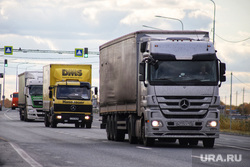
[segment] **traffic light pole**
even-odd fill
[[[2,100],[3,98],[2,106],[4,110],[4,104],[5,96],[4,91],[5,93],[5,58],[4,60],[4,67],[3,80],[3,93]]]

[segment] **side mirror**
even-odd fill
[[[52,91],[50,89],[49,94],[49,98],[52,98]]]
[[[143,53],[146,51],[147,43],[148,42],[143,42],[142,44],[141,42],[140,52]]]
[[[95,95],[99,94],[98,93],[98,89],[99,88],[95,87]]]
[[[145,63],[143,62],[139,64],[139,81],[145,81]]]
[[[223,75],[226,73],[226,64],[224,63],[220,63],[220,80],[221,82],[225,82],[226,80],[226,76]]]

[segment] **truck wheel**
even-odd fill
[[[25,108],[24,113],[24,121],[27,122],[29,121],[27,117],[28,117],[27,114],[27,110]]]
[[[110,131],[111,127],[110,129],[111,120],[110,122],[110,117],[108,114],[107,118],[106,131],[107,135],[107,139],[110,140],[111,140],[111,136]]]
[[[57,124],[53,118],[52,117],[51,124],[51,128],[56,128],[57,126]]]
[[[20,107],[19,113],[21,122],[22,121],[24,121],[24,116],[22,114],[22,109]]]
[[[111,140],[114,140],[114,117],[115,116],[111,115],[110,120],[111,124],[110,122],[110,132]]]
[[[80,126],[80,124],[79,123],[75,123],[75,128],[79,128]]]
[[[154,145],[154,143],[155,139],[151,138],[145,137],[145,122],[143,119],[141,129],[141,135],[143,136],[141,136],[143,144],[145,145],[143,146],[150,146]]]
[[[189,143],[187,139],[179,139],[179,144],[182,146],[188,146],[188,142]]]
[[[134,116],[130,115],[128,121],[128,133],[129,143],[132,144],[137,144],[138,142],[137,137],[135,136],[133,136],[133,118],[132,117]]]
[[[208,139],[203,139],[203,146],[206,148],[213,148],[214,147],[214,143],[215,139],[214,138],[210,138]]]
[[[86,128],[89,129],[91,128],[92,124],[91,122],[87,122],[86,124]]]
[[[85,124],[86,126],[85,122],[83,122],[80,124],[81,128],[85,128]]]
[[[117,128],[118,115],[116,113],[115,116],[112,118],[114,118],[113,122],[114,128],[113,127],[114,131],[114,140],[117,141],[124,141],[125,137],[125,133],[122,131],[118,129]]]
[[[50,125],[49,121],[48,120],[48,115],[45,113],[44,121],[45,127],[49,127]]]

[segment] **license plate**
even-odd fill
[[[79,118],[75,117],[70,117],[70,120],[79,120]]]
[[[181,121],[183,122],[176,122],[176,126],[193,126],[193,122]]]

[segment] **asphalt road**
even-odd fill
[[[106,138],[106,131],[99,128],[100,124],[98,114],[94,115],[94,121],[91,129],[87,129],[75,128],[73,124],[58,124],[58,128],[45,128],[43,122],[24,122],[19,120],[18,110],[5,109],[5,111],[0,111],[0,166],[10,167],[14,166],[23,167],[33,166],[34,167],[49,167],[66,166],[74,167],[78,166],[87,167],[148,167],[161,167],[166,166],[183,167],[228,166],[226,167],[235,166],[249,166],[250,162],[250,137],[221,134],[219,139],[216,139],[215,147],[211,149],[204,148],[201,141],[198,146],[190,147],[182,147],[177,143],[162,143],[158,142],[152,147],[145,147],[139,144],[130,145],[127,140],[120,142],[108,141]]]

